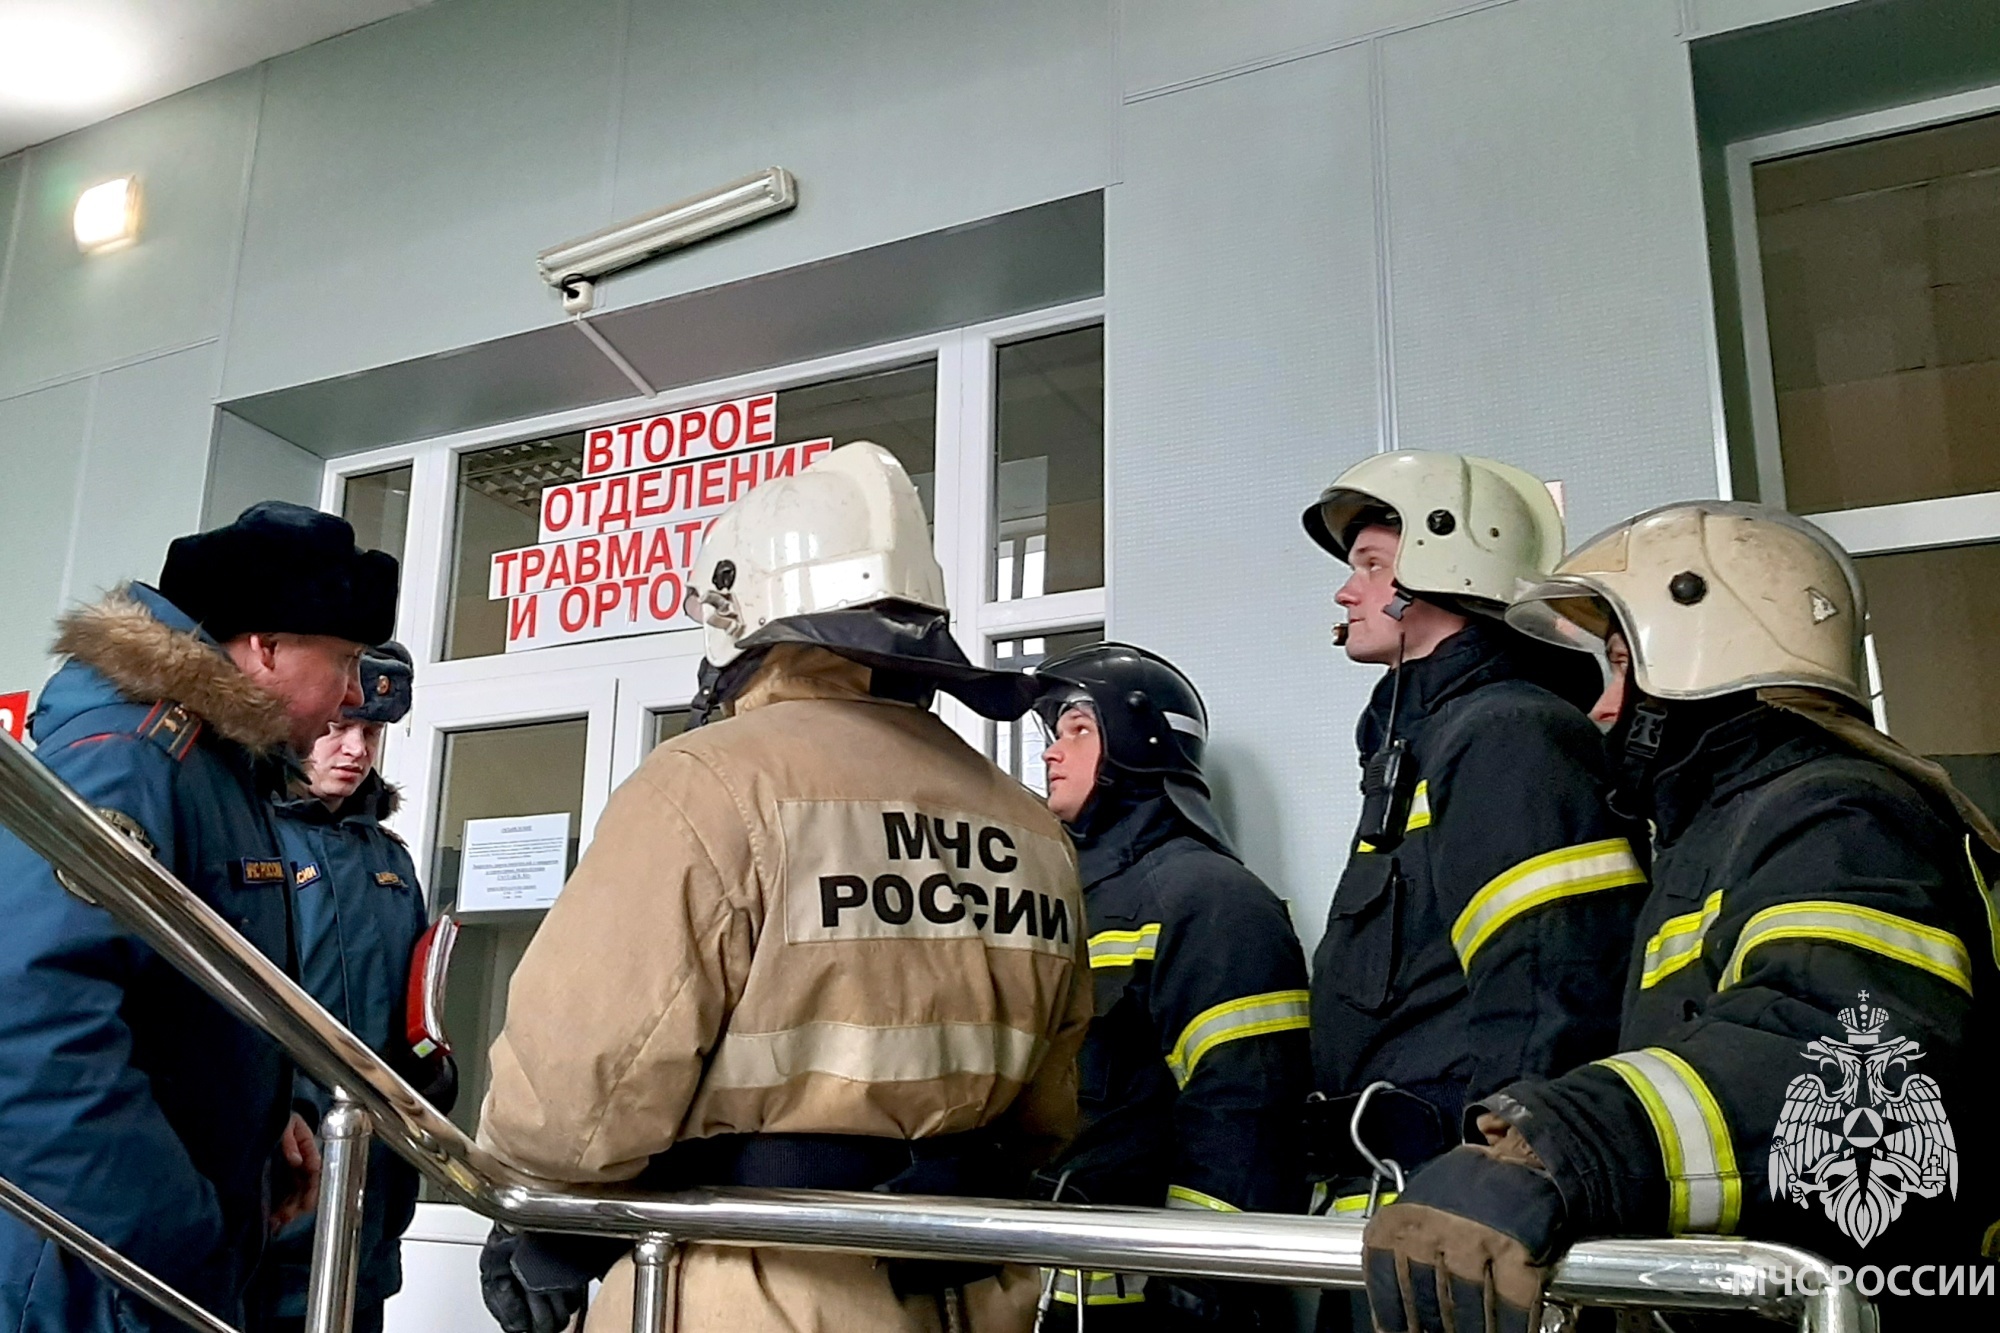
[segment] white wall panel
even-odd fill
[[[1566,483],[1573,535],[1582,536],[1647,504],[1717,491],[1709,284],[1691,95],[1675,0],[1523,0],[1385,39],[1382,43],[1396,439],[1400,446],[1495,455]]]
[[[1510,0],[1262,0],[1216,4],[1216,0],[1120,0],[1119,53],[1123,90],[1129,97],[1263,61],[1324,50],[1376,33],[1420,24],[1473,7]]]
[[[1306,539],[1298,515],[1340,469],[1378,446],[1374,211],[1371,190],[1369,52],[1355,47],[1128,106],[1124,126],[1125,182],[1107,194],[1107,360],[1110,389],[1111,633],[1163,652],[1190,673],[1212,706],[1211,762],[1221,803],[1250,865],[1291,901],[1307,946],[1318,936],[1357,807],[1351,726],[1376,673],[1349,665],[1329,644],[1333,591],[1343,571]]]
[[[457,0],[411,13],[270,62],[223,396],[229,398],[453,348],[558,320],[561,311],[533,267],[537,251],[601,225],[606,142],[617,92],[613,54],[621,34],[617,6],[604,0]]]
[[[1109,176],[1109,125],[1115,100],[1111,68],[1109,0],[1017,0],[1009,5],[940,4],[930,0],[862,0],[831,6],[800,5],[786,0],[633,0],[618,143],[615,197],[595,226],[664,205],[771,165],[784,165],[799,179],[799,207],[783,218],[613,278],[603,294],[610,305],[623,307],[914,236],[1100,188]]]
[[[217,373],[219,347],[212,343],[112,370],[100,376],[83,463],[77,527],[73,534],[65,601],[93,601],[106,589],[132,579],[152,581],[159,572],[169,541],[199,527],[213,413],[211,400]]]
[[[51,667],[47,652],[62,591],[85,434],[90,413],[92,386],[87,380],[0,400],[0,673],[0,694],[22,689],[38,691]]]
[[[278,499],[309,505],[318,505],[325,460],[262,428],[227,412],[217,412],[201,518],[202,529],[227,523],[251,505],[261,500]]]
[[[219,335],[224,322],[261,72],[253,69],[200,87],[32,150],[16,160],[24,165],[23,195],[9,276],[0,303],[0,395]],[[139,241],[124,250],[88,256],[79,253],[73,238],[72,211],[83,188],[134,172],[141,178],[142,217]]]

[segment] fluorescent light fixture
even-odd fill
[[[78,248],[85,254],[97,253],[127,245],[136,238],[139,220],[139,192],[137,176],[124,176],[90,187],[80,195],[73,214],[73,231]]]
[[[566,309],[589,309],[592,280],[774,214],[788,211],[796,205],[796,181],[788,170],[775,167],[541,252],[536,259],[542,280],[564,293]]]

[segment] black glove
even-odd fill
[[[459,1077],[455,1061],[448,1052],[437,1056],[434,1068],[428,1070],[429,1078],[416,1084],[419,1093],[443,1115],[449,1115],[454,1108],[459,1094]]]
[[[1375,1329],[1389,1333],[1538,1333],[1551,1262],[1565,1244],[1563,1202],[1555,1183],[1516,1130],[1494,1147],[1460,1146],[1417,1173],[1397,1201],[1376,1214],[1364,1232],[1364,1274]]]
[[[561,1333],[585,1302],[589,1282],[594,1275],[550,1255],[535,1235],[508,1232],[496,1225],[482,1248],[479,1267],[482,1300],[505,1333]]]

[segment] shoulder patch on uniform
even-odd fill
[[[1054,840],[973,812],[913,809],[899,802],[830,801],[780,801],[779,818],[784,848],[785,935],[791,944],[894,940],[977,939],[990,949],[1021,949],[1072,956],[1083,920],[1080,890],[1064,848]]]
[[[317,881],[321,876],[321,871],[317,863],[306,863],[297,867],[294,880],[296,886],[304,887]]]
[[[243,858],[233,863],[232,867],[240,884],[250,886],[284,883],[287,877],[285,862],[279,859]]]
[[[376,884],[386,887],[402,887],[405,881],[396,871],[377,871],[374,876]]]
[[[192,749],[202,729],[202,720],[178,703],[162,702],[154,705],[137,729],[137,734],[153,742],[177,761],[183,760]]]

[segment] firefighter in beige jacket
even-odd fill
[[[988,1160],[1010,1155],[1022,1180],[1072,1133],[1075,1111],[1074,1057],[1090,1012],[1075,854],[1045,806],[958,738],[923,705],[938,686],[994,714],[1026,707],[1026,684],[972,668],[949,642],[939,574],[914,488],[887,452],[859,443],[834,452],[795,478],[768,482],[717,521],[691,579],[723,718],[661,746],[611,798],[590,846],[515,973],[479,1129],[482,1143],[520,1169],[555,1181],[789,1185],[864,1189],[893,1182],[931,1140]],[[871,1256],[694,1246],[679,1259],[672,1298],[679,1330],[926,1330],[961,1321],[978,1332],[1028,1328],[1039,1287],[1025,1268],[916,1294]],[[587,1328],[630,1327],[630,1259],[612,1267]]]

